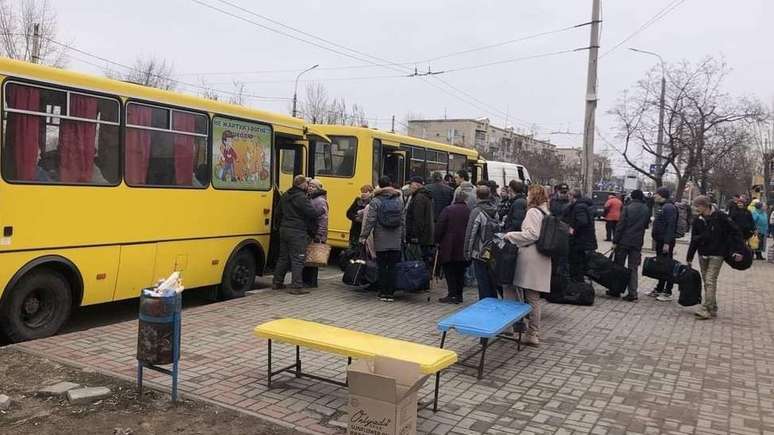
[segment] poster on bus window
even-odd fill
[[[270,175],[270,159],[272,131],[270,126],[244,121],[215,117],[213,121],[213,185],[217,188],[248,189],[253,190],[268,190],[271,184]]]

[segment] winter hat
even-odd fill
[[[665,199],[669,199],[671,195],[671,193],[669,189],[665,187],[660,187],[662,188],[657,189],[656,193],[660,196]]]
[[[640,200],[640,201],[644,200],[644,195],[642,191],[638,189],[636,189],[632,191],[630,195],[632,199],[636,200]]]

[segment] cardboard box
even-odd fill
[[[417,399],[418,391],[430,375],[422,374],[418,364],[376,356],[375,360],[359,360],[352,363],[348,368],[349,396],[349,412],[348,435],[407,435],[416,434],[417,418]]]

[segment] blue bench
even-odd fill
[[[493,339],[502,338],[517,342],[517,350],[520,350],[522,332],[518,331],[518,339],[502,334],[507,330],[512,330],[514,324],[520,321],[531,312],[532,308],[529,304],[510,300],[502,300],[494,298],[486,298],[479,301],[445,317],[438,322],[438,330],[443,333],[440,347],[443,349],[448,331],[453,329],[461,334],[480,338],[481,348],[458,363],[467,367],[477,368],[478,372],[478,379],[482,378],[484,368],[486,351],[488,346]],[[465,365],[465,361],[481,352],[481,358],[478,366]]]

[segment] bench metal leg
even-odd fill
[[[481,342],[482,346],[481,358],[480,363],[478,369],[478,374],[477,379],[481,379],[483,375],[484,366],[485,362],[485,356],[489,340],[488,338],[482,338]]]
[[[442,334],[441,342],[440,344],[440,348],[443,349],[444,347],[445,342],[447,334],[447,331],[444,331]]]
[[[270,389],[272,388],[271,382],[272,380],[272,340],[268,338],[268,375],[267,388]]]
[[[439,388],[441,371],[439,370],[436,374],[434,393],[433,410],[433,412],[437,412],[438,407],[439,395]]]
[[[522,334],[521,329],[518,334],[517,349],[517,351],[520,351],[521,349],[522,338]]]
[[[300,346],[297,345],[296,348],[296,369],[295,367],[296,372],[295,374],[296,378],[301,378],[301,367],[300,350]]]

